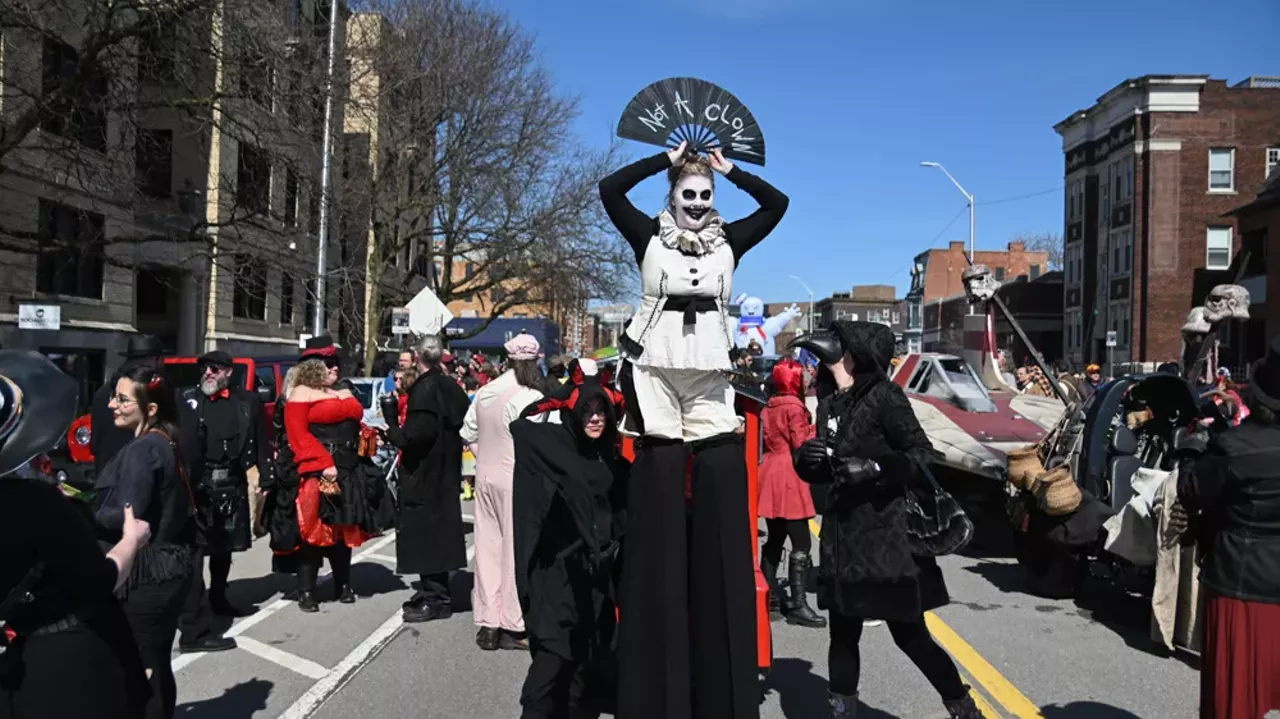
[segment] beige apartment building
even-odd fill
[[[0,121],[8,121],[33,107],[40,108],[40,124],[0,159],[0,345],[40,350],[81,379],[86,396],[110,374],[132,334],[156,334],[173,354],[192,355],[217,348],[243,357],[293,353],[317,306],[313,290],[328,31],[327,2],[312,0],[260,3],[249,0],[209,0],[208,8],[173,25],[162,24],[87,63],[79,55],[93,29],[92,16],[50,19],[47,28],[60,42],[30,31],[6,29],[0,40]],[[77,91],[69,101],[54,106],[50,99],[69,79]],[[330,242],[331,258],[338,263],[343,243]],[[339,18],[339,47],[345,47],[345,15]],[[340,53],[337,71],[345,73],[345,54]],[[205,106],[189,99],[212,98]]]

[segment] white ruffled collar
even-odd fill
[[[658,237],[665,247],[698,256],[702,256],[710,254],[720,247],[727,240],[724,230],[724,220],[715,210],[711,210],[707,223],[701,230],[696,231],[679,228],[673,215],[667,208],[658,215],[659,227]]]

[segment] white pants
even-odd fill
[[[682,440],[689,442],[734,432],[740,427],[734,404],[735,391],[722,373],[713,370],[673,369],[646,366],[633,363],[631,367],[636,398],[643,421],[645,436]]]

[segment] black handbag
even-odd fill
[[[910,460],[915,463],[932,488],[932,496],[922,499],[909,489],[906,493],[906,515],[908,542],[914,555],[934,557],[952,554],[964,548],[972,539],[974,532],[973,523],[955,499],[940,487],[928,466],[913,456]]]

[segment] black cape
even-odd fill
[[[402,574],[431,574],[460,569],[466,566],[465,533],[459,499],[463,445],[460,432],[469,404],[467,396],[452,378],[435,368],[417,379],[410,389],[405,424],[400,426],[397,413],[384,411],[388,424],[387,439],[401,451],[399,474],[399,514],[397,524],[397,571]]]

